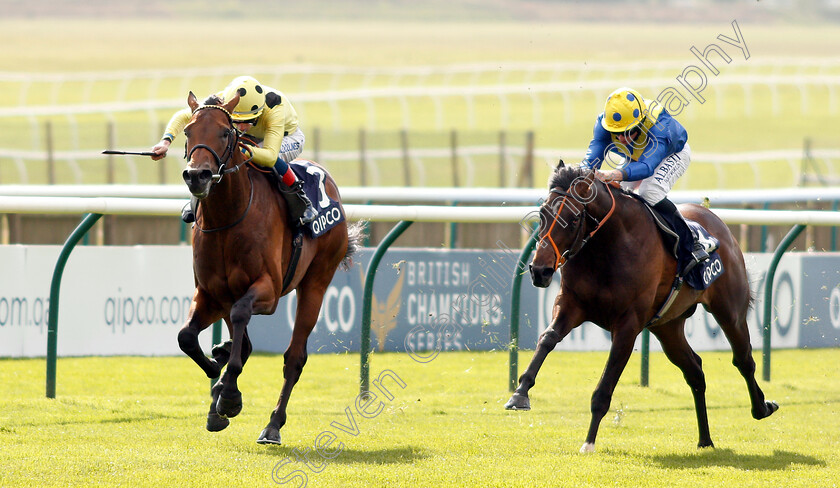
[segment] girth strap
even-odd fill
[[[289,264],[283,281],[282,290],[285,291],[293,279],[301,253],[303,241],[303,232],[301,227],[295,227],[292,239],[292,253],[290,257]]]
[[[645,326],[646,328],[654,324],[670,309],[682,287],[684,280],[681,276],[676,276],[671,288],[671,291],[663,304],[658,311],[648,322]]]

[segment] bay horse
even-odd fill
[[[686,218],[696,221],[719,240],[719,254],[725,271],[702,292],[688,286],[682,287],[670,307],[656,320],[677,276],[676,259],[667,251],[653,218],[641,200],[626,191],[598,180],[593,170],[564,166],[561,160],[550,179],[548,198],[540,208],[539,243],[530,267],[533,284],[538,287],[548,287],[557,268],[562,268],[560,291],[554,302],[552,322],[540,336],[531,362],[519,379],[519,385],[504,408],[514,410],[530,410],[528,394],[547,355],[571,330],[589,320],[611,333],[611,348],[603,374],[591,398],[591,422],[581,452],[593,452],[600,421],[609,410],[612,394],[633,350],[636,337],[646,328],[657,337],[667,358],[680,369],[693,395],[699,434],[698,448],[714,447],[709,431],[705,395],[706,386],[701,359],[691,348],[685,336],[684,323],[700,304],[713,315],[731,345],[734,365],[746,381],[751,403],[752,416],[756,419],[768,417],[779,408],[775,402],[767,401],[755,378],[755,368],[746,317],[753,301],[744,260],[738,244],[726,225],[711,211],[697,204],[680,205],[680,211]]]
[[[347,265],[358,244],[358,226],[349,226],[345,220],[315,239],[304,234],[295,267],[293,256],[293,232],[286,205],[275,188],[276,184],[246,159],[242,143],[229,115],[240,97],[225,102],[213,96],[200,105],[191,91],[186,101],[194,114],[185,128],[187,163],[182,175],[189,190],[199,201],[192,237],[195,290],[186,324],[178,334],[179,347],[199,365],[209,378],[219,377],[222,368],[227,364],[224,374],[211,390],[212,398],[207,421],[207,431],[221,431],[241,410],[243,401],[236,382],[252,350],[246,327],[253,314],[273,314],[279,298],[295,289],[297,306],[292,338],[284,355],[283,384],[277,404],[257,442],[264,444],[280,444],[280,428],[286,423],[286,409],[292,389],[300,377],[307,358],[307,339],[316,323],[327,287],[340,263]],[[219,319],[224,319],[232,341],[213,349],[211,358],[206,357],[198,342],[199,333]],[[340,196],[335,182],[322,167],[316,166],[324,177],[321,190],[340,205]]]

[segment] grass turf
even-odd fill
[[[836,421],[840,410],[840,373],[836,367],[839,349],[773,351],[773,382],[760,382],[768,398],[777,400],[782,408],[767,420],[752,420],[745,386],[726,353],[703,353],[711,431],[717,449],[698,451],[696,422],[690,393],[678,371],[660,353],[651,355],[651,387],[643,388],[638,385],[639,357],[635,354],[615,392],[610,413],[602,420],[595,455],[578,454],[589,422],[589,398],[605,363],[606,353],[554,353],[548,357],[531,395],[532,412],[506,412],[507,352],[444,353],[428,364],[417,363],[405,354],[375,354],[371,362],[372,379],[385,369],[394,372],[406,385],[404,389],[387,379],[393,400],[380,396],[367,411],[382,402],[382,410],[364,419],[357,409],[358,355],[312,355],[291,400],[281,446],[261,446],[254,442],[276,401],[282,378],[282,356],[256,355],[249,360],[240,381],[245,408],[224,432],[208,433],[204,428],[209,382],[188,358],[64,358],[59,361],[57,399],[44,399],[44,359],[0,360],[0,384],[6,395],[0,402],[0,486],[248,486],[301,485],[296,469],[307,476],[307,486],[499,486],[835,486],[840,476],[840,427]],[[329,449],[344,447],[332,460],[324,461],[315,451],[316,438],[328,431],[336,437]],[[526,365],[532,352],[522,351],[519,364]],[[294,460],[307,453],[311,468]]]

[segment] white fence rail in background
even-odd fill
[[[185,106],[185,94],[191,89],[202,97],[219,90],[232,78],[244,72],[258,76],[267,84],[291,94],[304,119],[309,104],[330,104],[333,128],[342,129],[343,110],[359,111],[358,101],[364,105],[369,129],[380,128],[374,102],[388,100],[399,102],[403,127],[412,128],[410,100],[423,100],[422,110],[434,109],[436,127],[446,126],[447,114],[441,99],[454,97],[465,101],[470,128],[475,128],[475,98],[491,97],[501,106],[499,127],[510,127],[508,108],[511,97],[530,97],[532,104],[533,127],[542,126],[541,95],[560,95],[564,100],[588,94],[600,101],[618,82],[656,93],[667,87],[680,87],[676,79],[686,67],[686,59],[655,62],[609,63],[496,63],[390,68],[295,65],[249,66],[186,70],[98,72],[51,74],[0,72],[0,81],[9,84],[10,102],[0,105],[0,119],[27,116],[31,121],[43,116],[65,117],[75,123],[76,117],[93,114],[147,113],[155,132],[162,121],[158,117],[160,110],[171,111]],[[812,90],[828,90],[826,102],[830,114],[837,114],[840,109],[837,92],[840,81],[840,58],[804,59],[789,58],[767,59],[752,58],[733,62],[705,88],[716,92],[735,86],[742,94],[743,110],[748,116],[754,110],[754,91],[769,91],[774,114],[779,114],[781,103],[780,87],[794,87],[798,92],[801,115],[811,112]],[[102,87],[109,84],[117,86],[107,91],[114,94],[103,100]],[[568,108],[563,117],[569,123],[571,115]],[[346,101],[355,103],[342,109],[340,103]],[[693,106],[688,106],[689,117],[694,113]]]
[[[504,84],[516,80],[528,83],[537,80],[551,82],[566,80],[582,81],[596,79],[645,76],[651,78],[673,77],[681,73],[687,62],[684,58],[664,61],[645,61],[620,63],[592,62],[574,62],[472,63],[434,66],[370,67],[331,65],[257,65],[210,68],[164,70],[129,70],[69,73],[36,73],[0,72],[0,81],[18,85],[17,101],[7,105],[30,106],[33,86],[43,85],[47,88],[38,92],[48,95],[44,105],[63,104],[62,90],[67,86],[80,97],[79,103],[89,104],[101,98],[101,94],[92,96],[97,86],[106,83],[120,83],[120,88],[115,93],[112,101],[124,101],[134,98],[153,100],[170,97],[161,87],[174,80],[178,82],[178,93],[199,89],[193,85],[203,85],[208,93],[221,88],[231,79],[244,73],[258,74],[264,83],[297,94],[310,92],[313,83],[320,79],[319,87],[335,90],[345,85],[351,89],[364,89],[385,86],[427,86],[431,81],[444,86],[486,84]],[[787,74],[803,78],[813,75],[839,74],[840,58],[764,58],[753,57],[726,66],[728,70],[749,74]],[[147,82],[146,91],[138,92],[131,89],[131,85],[139,81]],[[691,58],[689,64],[697,61]]]
[[[83,214],[90,213],[124,215],[180,215],[184,201],[180,199],[152,199],[105,197],[97,198],[0,196],[0,213],[69,214]],[[365,205],[349,204],[344,206],[348,220],[439,222],[461,222],[514,223],[539,219],[536,206],[501,207],[462,207],[415,205]],[[840,212],[796,210],[753,210],[712,208],[712,211],[728,224],[781,225],[840,225]]]
[[[692,59],[617,63],[489,63],[389,68],[301,65],[242,66],[205,69],[114,71],[71,73],[28,73],[0,72],[5,94],[0,105],[0,125],[8,124],[3,133],[15,138],[0,143],[0,181],[22,183],[41,180],[31,177],[28,163],[44,161],[48,154],[78,183],[84,182],[87,162],[96,159],[107,138],[123,148],[157,140],[171,112],[185,106],[185,95],[190,89],[201,95],[221,89],[232,77],[248,72],[291,95],[311,138],[315,126],[340,130],[355,130],[362,125],[369,131],[399,126],[407,130],[437,130],[457,119],[460,129],[524,127],[535,129],[591,122],[591,111],[586,112],[586,120],[574,120],[582,99],[598,107],[619,80],[653,95],[668,87],[680,88],[677,78],[689,64],[700,62]],[[703,88],[711,106],[690,103],[685,109],[685,118],[741,114],[748,117],[760,108],[763,116],[805,117],[812,113],[840,115],[840,58],[753,58],[718,62],[721,72]],[[694,154],[694,162],[714,164],[718,186],[726,187],[726,165],[748,163],[755,180],[746,186],[763,187],[761,163],[780,162],[796,177],[803,154],[799,147],[762,152]],[[440,143],[439,147],[411,148],[409,163],[416,175],[416,185],[430,185],[430,166],[451,157],[451,149]],[[498,146],[465,144],[457,150],[467,171],[466,184],[471,184],[480,169],[474,159],[498,152]],[[400,149],[370,148],[363,157],[373,185],[389,184],[379,174],[380,162],[400,157]],[[814,148],[811,156],[823,166],[831,182],[840,178],[839,150]],[[359,152],[327,145],[317,156],[326,164],[359,160]],[[545,149],[537,149],[536,156],[552,166],[558,157],[579,161],[584,149]],[[147,172],[131,157],[120,160],[122,182],[137,183]],[[511,140],[506,156],[511,176],[526,149]]]
[[[299,92],[294,94],[294,105],[305,121],[309,104],[329,104],[333,129],[343,129],[342,121],[348,118],[342,111],[340,102],[355,102],[343,109],[358,113],[357,102],[363,102],[366,114],[366,127],[373,129],[382,128],[376,109],[376,101],[389,100],[399,103],[401,126],[409,129],[418,111],[428,112],[430,103],[411,105],[415,101],[430,101],[434,111],[434,126],[445,127],[450,117],[462,117],[465,109],[468,128],[473,129],[477,126],[476,98],[490,97],[500,104],[498,126],[504,128],[510,127],[510,113],[511,97],[529,97],[531,102],[532,126],[538,127],[544,124],[541,97],[550,95],[563,97],[564,123],[569,124],[573,122],[572,99],[587,96],[599,103],[616,85],[616,79],[611,79],[574,81],[462,85],[397,86],[351,89],[337,89],[313,92]],[[709,88],[717,94],[716,99],[720,100],[719,91],[735,87],[743,92],[741,110],[748,116],[753,115],[756,90],[770,91],[773,116],[781,113],[781,96],[779,92],[782,87],[795,87],[799,94],[800,115],[810,114],[813,96],[808,94],[815,89],[828,89],[828,95],[825,104],[830,115],[837,115],[839,106],[837,90],[840,85],[840,75],[809,74],[805,75],[727,75],[716,80]],[[36,124],[38,117],[64,117],[77,124],[77,117],[94,114],[102,114],[111,117],[125,113],[146,113],[149,117],[149,124],[155,129],[166,120],[159,117],[159,111],[173,111],[186,107],[186,96],[177,98],[71,104],[28,105],[24,111],[31,124]],[[675,78],[626,78],[621,78],[621,83],[653,94],[678,84]],[[22,112],[20,106],[0,106],[0,119],[21,118]],[[460,98],[465,105],[456,104],[457,115],[449,114],[442,99]],[[695,116],[694,105],[688,105],[687,112],[689,119]],[[721,115],[725,104],[717,103],[717,114]]]
[[[535,205],[546,197],[546,190],[526,188],[416,188],[394,187],[341,187],[341,193],[343,202],[366,203],[377,203],[385,202],[397,204],[416,203],[448,203],[456,200],[461,203],[494,203],[502,205]],[[178,200],[179,210],[189,196],[187,185],[0,185],[0,198],[12,197],[42,198],[46,199],[72,197],[85,199],[115,198],[119,201],[132,198],[149,200],[158,199]],[[672,191],[668,197],[676,203],[702,203],[707,197],[713,208],[723,205],[758,205],[768,203],[811,202],[840,201],[840,187],[820,188],[780,188],[761,190],[733,190]],[[49,203],[41,203],[41,208],[50,208],[50,204],[65,200],[53,200]],[[155,208],[169,209],[172,203],[164,202]],[[34,200],[20,200],[22,205],[35,205]],[[17,200],[9,199],[7,205]]]
[[[369,185],[374,186],[388,185],[389,181],[382,181],[380,165],[407,157],[413,172],[418,176],[412,185],[425,186],[431,184],[429,174],[441,170],[441,164],[448,164],[452,157],[452,147],[426,148],[410,148],[404,149],[365,149],[363,153],[359,150],[319,150],[316,160],[328,167],[348,163],[358,163],[363,157],[370,176]],[[714,167],[717,188],[731,186],[727,178],[726,166],[747,164],[751,170],[753,178],[751,182],[739,181],[741,185],[759,188],[763,186],[763,172],[759,165],[766,163],[781,163],[793,177],[801,176],[804,153],[801,148],[795,149],[723,153],[699,152],[691,154],[694,168],[701,164],[708,164]],[[64,165],[76,184],[83,184],[86,162],[102,160],[101,150],[55,151],[49,154],[43,150],[17,150],[0,148],[0,160],[7,159],[12,161],[17,174],[13,177],[6,172],[2,177],[2,181],[26,184],[33,180],[27,162],[51,160],[56,164]],[[465,145],[457,147],[456,152],[466,171],[465,186],[473,185],[479,172],[487,172],[476,160],[481,157],[494,157],[500,153],[499,146],[484,145],[480,146]],[[586,150],[579,148],[534,148],[535,163],[554,168],[559,158],[573,164],[582,159]],[[811,149],[810,155],[820,166],[829,182],[836,183],[840,175],[840,149]],[[150,160],[146,157],[121,156],[117,164],[127,171],[128,184],[138,184],[140,173],[156,172],[149,168]],[[504,150],[507,172],[507,181],[514,182],[527,148],[520,145],[507,145]],[[120,148],[131,151],[146,151],[149,147]],[[688,183],[688,179],[678,182],[678,186]],[[173,154],[180,154],[178,149],[173,149]],[[170,156],[169,161],[178,159]]]

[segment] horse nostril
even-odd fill
[[[213,173],[209,169],[205,169],[201,171],[199,175],[199,180],[203,182],[212,179]]]
[[[553,268],[546,266],[537,266],[529,265],[529,268],[532,279],[532,283],[536,286],[541,287],[545,287],[549,285],[552,280],[554,272],[555,272]]]
[[[190,175],[190,171],[185,169],[182,173],[182,177],[185,183],[189,184],[191,179]]]

